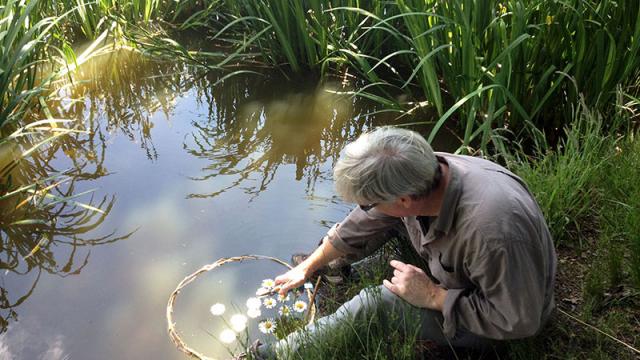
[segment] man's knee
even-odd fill
[[[404,303],[404,301],[384,286],[381,285],[376,287],[368,287],[360,291],[358,295],[351,300],[361,309],[372,310],[381,308],[388,310],[393,309]]]

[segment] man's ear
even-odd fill
[[[398,199],[399,203],[402,207],[407,209],[411,207],[413,203],[413,199],[409,196],[400,196]]]

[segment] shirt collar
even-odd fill
[[[447,164],[449,172],[449,182],[445,191],[441,208],[438,216],[433,219],[432,226],[433,229],[441,233],[448,234],[451,229],[454,220],[455,214],[462,191],[460,176],[457,168],[444,157],[439,155],[436,155],[439,162]]]

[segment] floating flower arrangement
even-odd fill
[[[239,334],[247,330],[251,325],[252,318],[256,320],[258,329],[261,333],[281,338],[290,332],[300,328],[305,325],[305,320],[303,315],[308,308],[308,303],[300,299],[303,292],[297,289],[283,296],[278,293],[280,289],[273,279],[263,279],[253,298],[249,297],[246,301],[246,314],[238,313],[232,315],[228,322],[228,327],[222,330],[219,336],[221,342],[227,344],[233,343],[237,338]],[[226,306],[217,302],[210,307],[210,313],[215,316],[221,316],[225,314]],[[305,283],[303,288],[308,291],[314,287],[309,283]]]
[[[237,303],[230,308],[229,304],[217,303],[210,305],[208,309],[210,315],[224,321],[224,327],[216,330],[215,338],[229,349],[235,346],[246,347],[249,342],[249,338],[254,336],[257,331],[265,332],[263,336],[281,339],[293,331],[299,330],[314,319],[316,310],[312,303],[315,296],[312,284],[308,283],[292,291],[289,295],[279,296],[280,287],[276,284],[275,279],[265,279],[257,283],[255,295],[246,299],[245,306],[238,307]],[[190,284],[200,276],[220,267],[226,264],[255,260],[265,260],[274,262],[290,269],[290,265],[283,261],[276,258],[262,255],[243,255],[233,257],[221,258],[210,264],[206,264],[184,278],[179,282],[169,297],[166,309],[167,328],[171,341],[176,345],[177,349],[191,357],[206,358],[206,356],[190,346],[185,342],[177,328],[174,313],[175,304],[180,293]],[[271,308],[266,308],[263,303],[266,297],[274,299],[266,302],[270,305],[275,302]],[[309,297],[302,298],[303,294]],[[235,296],[234,302],[238,300]],[[234,310],[231,314],[230,309]]]

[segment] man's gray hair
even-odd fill
[[[376,203],[393,201],[401,196],[420,196],[429,192],[438,180],[438,163],[432,148],[424,138],[416,132],[405,129],[388,126],[384,126],[363,134],[356,140],[346,146],[342,155],[334,168],[333,175],[337,192],[345,201],[364,205]]]

